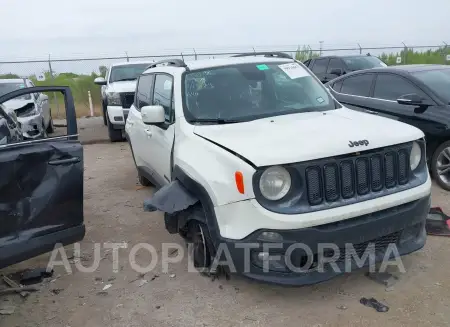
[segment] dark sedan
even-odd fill
[[[446,190],[450,190],[450,66],[438,65],[405,65],[357,71],[335,79],[325,84],[337,100],[348,108],[394,119],[416,126],[425,133],[427,144],[427,157],[432,175],[440,186]],[[386,130],[379,133],[395,133],[395,131]]]

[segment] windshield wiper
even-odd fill
[[[190,122],[195,123],[204,123],[223,124],[227,124],[240,123],[245,121],[243,120],[226,119],[220,118],[215,118],[217,119],[212,118],[214,119],[194,119],[190,120]]]

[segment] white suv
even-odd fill
[[[148,62],[126,62],[124,63],[116,63],[110,66],[108,70],[105,78],[99,77],[94,80],[95,83],[102,86],[102,104],[104,124],[108,126],[108,131],[109,137],[112,142],[123,140],[122,131],[123,131],[130,107],[134,100],[134,93],[136,86],[136,78],[152,63]]]
[[[375,244],[377,262],[382,260],[389,243],[395,243],[401,256],[424,247],[426,236],[424,225],[430,205],[431,184],[425,160],[424,134],[417,128],[392,120],[350,110],[339,104],[305,66],[283,53],[252,53],[229,58],[185,62],[175,59],[152,64],[138,79],[135,102],[131,107],[125,129],[141,182],[145,185],[154,184],[159,190],[147,204],[165,212],[165,224],[169,233],[178,233],[194,243],[194,262],[197,267],[210,267],[220,245],[227,245],[236,271],[252,278],[283,284],[308,284],[328,279],[343,271],[329,269],[321,272],[315,269],[319,243],[332,243],[341,250],[349,243],[354,245],[358,256],[369,243]],[[311,248],[312,255],[287,249],[298,241]],[[310,261],[310,266],[300,273],[287,264],[287,258],[296,267]],[[344,266],[346,254],[335,257],[338,267]],[[280,247],[268,249],[266,244],[277,243]],[[248,252],[247,244],[255,246]]]

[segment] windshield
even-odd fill
[[[370,56],[361,56],[357,57],[347,57],[343,58],[344,62],[346,63],[350,70],[356,71],[357,70],[361,70],[374,68],[381,67],[386,67],[387,65],[382,61],[379,58]]]
[[[109,81],[110,83],[119,81],[136,80],[139,75],[151,64],[149,63],[147,64],[134,64],[118,66],[113,66],[111,69],[110,79]]]
[[[450,68],[443,68],[445,69],[413,72],[412,75],[416,77],[426,85],[447,103],[450,104]]]
[[[13,91],[26,87],[25,83],[20,83],[14,82],[16,83],[0,83],[0,96],[2,96]],[[19,97],[14,98],[16,99],[22,99],[29,100],[31,99],[31,95],[29,94],[24,95]]]
[[[315,111],[322,111],[334,109],[340,106],[331,97],[322,84],[313,77],[300,65],[294,62],[279,63],[241,64],[196,71],[187,72],[184,77],[184,100],[185,116],[188,121],[216,120],[229,121],[243,121],[279,115]]]

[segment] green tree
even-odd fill
[[[296,52],[295,59],[299,61],[303,62],[309,59],[315,58],[320,56],[320,54],[311,50],[310,47],[304,46],[301,49],[299,46]]]
[[[100,76],[105,77],[106,77],[107,69],[107,67],[103,65],[99,66],[99,68]]]

